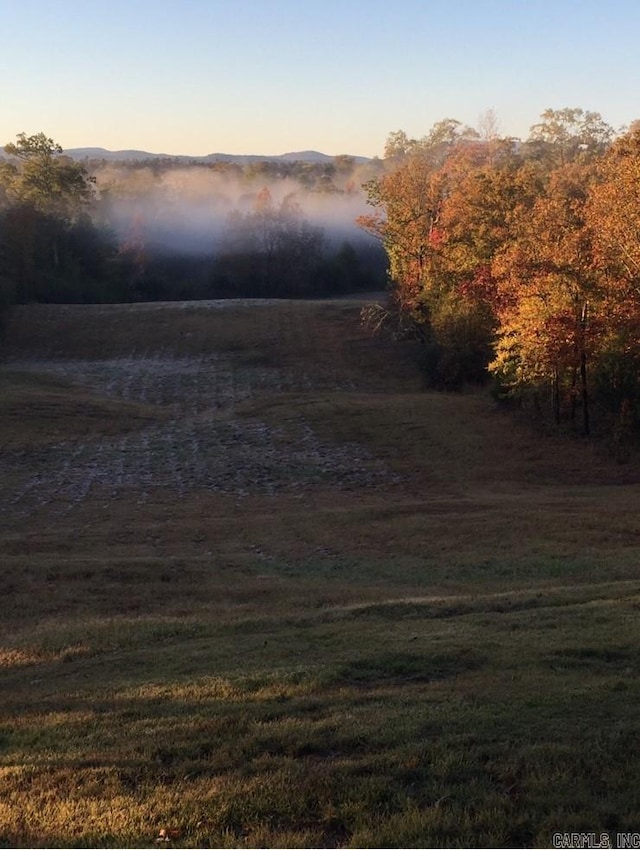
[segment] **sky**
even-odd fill
[[[0,146],[14,140],[18,133],[44,133],[66,148],[94,146],[196,156],[219,152],[268,155],[314,149],[332,155],[382,156],[387,136],[397,129],[419,139],[440,119],[452,118],[474,127],[490,109],[497,117],[500,134],[525,139],[545,108],[576,107],[597,112],[616,130],[640,117],[640,2],[633,0],[272,0],[0,0]]]

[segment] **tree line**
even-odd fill
[[[369,322],[420,338],[426,377],[433,386],[451,388],[492,378],[498,396],[549,414],[557,424],[569,423],[587,435],[593,431],[594,412],[621,439],[630,435],[640,422],[640,121],[616,134],[596,112],[569,108],[545,111],[525,142],[498,136],[492,115],[479,132],[450,119],[437,123],[425,137],[416,141],[401,131],[390,134],[385,153],[386,171],[367,186],[372,213],[360,218],[361,225],[380,239],[389,257],[393,307],[370,311]]]
[[[617,133],[595,112],[567,108],[545,110],[525,141],[500,136],[495,117],[488,112],[475,130],[449,118],[439,122],[421,139],[413,139],[401,130],[390,134],[383,157],[358,168],[348,157],[336,158],[333,163],[233,163],[195,164],[189,169],[168,160],[117,164],[72,160],[45,134],[19,135],[0,161],[0,305],[35,301],[107,301],[260,296],[301,297],[381,287],[388,264],[392,306],[370,311],[370,321],[419,338],[425,374],[431,386],[453,388],[490,379],[498,396],[540,412],[589,434],[595,422],[606,422],[621,439],[639,428],[640,414],[640,121]],[[360,228],[380,243],[338,241],[305,214],[299,198],[348,200],[359,192],[363,182],[372,212],[357,219]],[[164,210],[182,211],[175,197],[184,195],[185,173],[206,199],[203,244],[183,250],[170,245],[177,217],[163,221]],[[243,193],[233,202],[225,188],[233,182]],[[216,235],[209,228],[212,209],[220,211]],[[275,195],[272,188],[284,186],[288,191]]]
[[[365,240],[355,227],[343,239],[309,220],[298,200],[303,196],[348,198],[358,189],[351,179],[358,167],[350,157],[337,157],[331,163],[190,163],[168,159],[111,163],[104,161],[75,161],[64,155],[60,146],[42,132],[32,136],[20,133],[16,142],[7,144],[0,162],[0,305],[35,302],[107,302],[253,296],[302,297],[383,287],[387,267],[384,252],[373,240]],[[267,185],[286,185],[284,198],[273,198]]]

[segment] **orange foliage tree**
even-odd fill
[[[393,305],[419,328],[431,383],[452,386],[490,371],[505,394],[522,399],[532,397],[537,407],[547,398],[555,420],[581,421],[583,434],[590,434],[594,396],[620,418],[630,413],[640,421],[640,121],[612,144],[612,132],[597,113],[567,109],[546,111],[528,141],[518,146],[508,139],[477,137],[450,119],[439,123],[424,140],[415,141],[399,131],[391,135],[387,148],[386,173],[368,186],[373,213],[360,219],[360,224],[381,239],[389,258]]]
[[[615,142],[598,164],[598,181],[593,188],[586,209],[586,216],[592,235],[594,250],[594,262],[602,287],[604,321],[601,357],[597,377],[599,381],[599,392],[619,421],[630,415],[640,419],[640,122],[635,122],[627,133]]]
[[[520,208],[512,224],[510,239],[495,256],[492,265],[499,295],[497,306],[499,325],[494,359],[489,368],[515,396],[532,390],[538,398],[545,386],[550,388],[555,421],[559,423],[564,402],[574,418],[578,401],[582,404],[583,432],[590,432],[588,369],[597,347],[601,316],[601,295],[598,276],[594,269],[590,233],[585,224],[585,208],[589,175],[584,168],[573,165],[558,169],[551,174],[546,188],[530,209]]]
[[[485,378],[495,326],[494,294],[490,266],[493,254],[508,235],[508,222],[516,197],[523,187],[515,176],[521,163],[509,140],[479,140],[467,132],[454,135],[457,122],[439,122],[425,139],[417,143],[396,132],[390,145],[392,171],[368,186],[374,214],[360,218],[360,224],[381,239],[389,258],[394,304],[399,313],[409,317],[421,331],[427,376],[437,386],[458,386],[467,380],[478,381]]]

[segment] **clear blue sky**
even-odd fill
[[[418,138],[437,121],[450,116],[475,127],[482,112],[495,110],[502,134],[524,138],[545,108],[579,107],[599,112],[615,129],[640,117],[640,1],[631,0],[314,0],[0,0],[0,145],[13,140],[18,132],[44,132],[66,147],[97,146],[199,155],[215,152],[273,154],[310,148],[336,154],[382,155],[387,134],[399,128]]]

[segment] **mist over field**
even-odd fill
[[[367,209],[367,184],[385,167],[381,161],[345,156],[330,157],[311,151],[271,158],[214,156],[199,160],[126,151],[114,154],[102,149],[79,149],[67,152],[42,133],[31,137],[18,133],[18,144],[5,146],[6,159],[0,156],[0,237],[0,301],[26,303],[30,301],[99,302],[165,301],[238,297],[313,297],[379,290],[386,285],[387,260],[381,243],[355,224]],[[41,188],[50,184],[52,168],[60,185],[52,195]]]
[[[356,218],[368,211],[366,195],[361,182],[368,174],[352,175],[330,184],[321,178],[321,185],[305,186],[299,178],[257,173],[247,175],[239,168],[230,168],[219,171],[200,167],[177,167],[159,174],[149,167],[133,169],[119,164],[108,164],[95,172],[97,189],[101,204],[100,215],[103,223],[111,227],[122,244],[133,238],[143,238],[146,244],[168,253],[200,255],[218,253],[225,248],[230,216],[235,214],[247,215],[254,209],[259,193],[267,189],[275,209],[284,203],[297,205],[301,217],[313,226],[321,228],[328,249],[345,242],[374,243],[356,224]]]

